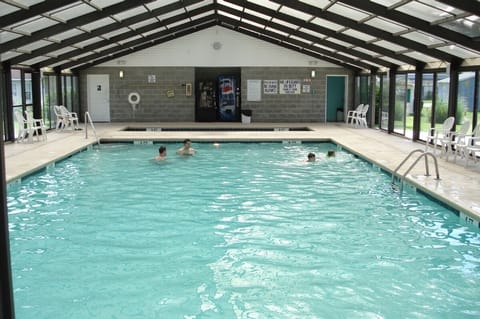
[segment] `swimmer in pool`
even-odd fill
[[[316,157],[314,153],[309,153],[307,156],[307,162],[314,162],[316,161]]]
[[[185,139],[183,142],[183,147],[177,150],[177,154],[182,155],[193,155],[197,152],[191,146],[191,140],[189,139]]]
[[[155,159],[155,160],[160,161],[165,160],[165,159],[167,155],[167,151],[166,147],[162,145],[161,147],[160,145],[158,152],[159,150],[159,154]]]
[[[334,150],[328,150],[327,155],[327,157],[335,157],[335,155],[336,155]]]

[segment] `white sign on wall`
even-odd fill
[[[297,80],[293,79],[295,80],[279,80],[279,93],[282,94],[301,94],[301,80]]]
[[[277,94],[278,92],[278,81],[276,80],[263,80],[263,93],[266,94]]]
[[[247,80],[247,100],[250,101],[261,101],[261,80]]]

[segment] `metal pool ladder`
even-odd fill
[[[86,112],[85,113],[85,122],[84,120],[85,126],[85,138],[88,139],[88,122],[90,122],[90,124],[93,130],[97,143],[98,144],[100,144],[100,142],[97,136],[95,127],[94,126],[93,122],[90,115],[88,111]]]
[[[392,188],[402,191],[403,187],[403,182],[406,176],[420,160],[420,159],[425,158],[425,169],[426,171],[425,176],[430,176],[429,170],[428,159],[428,155],[432,158],[434,162],[436,173],[436,179],[440,181],[437,159],[435,155],[431,152],[426,151],[422,149],[417,149],[410,152],[405,158],[397,167],[392,174]],[[416,153],[421,153],[413,163],[412,163],[402,176],[398,174],[399,169]],[[397,177],[399,181],[399,185],[395,184],[395,177]]]

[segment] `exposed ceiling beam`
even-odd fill
[[[339,0],[339,1],[359,9],[364,10],[416,29],[433,35],[446,40],[480,52],[480,43],[474,41],[469,37],[465,35],[437,25],[432,25],[427,21],[418,18],[404,13],[397,10],[390,10],[386,7],[375,3],[371,1],[345,0]],[[478,8],[478,1],[469,1],[472,2],[476,2]],[[458,1],[461,2],[469,2],[467,1]]]
[[[154,1],[155,0],[139,0],[137,1],[123,1],[114,5],[104,8],[100,11],[93,12],[71,19],[64,23],[58,23],[54,25],[32,33],[30,36],[25,36],[3,43],[0,47],[0,53],[8,51],[12,49],[18,48],[36,41],[38,41],[56,34],[64,32],[68,30],[91,22],[96,21],[117,13],[128,10],[135,7],[141,6],[142,4]]]
[[[297,37],[302,38],[317,44],[334,49],[336,51],[340,51],[346,53],[351,56],[355,56],[363,60],[370,61],[378,65],[380,65],[391,68],[391,63],[371,56],[362,52],[356,50],[350,49],[346,47],[330,41],[322,39],[311,34],[299,31],[283,25],[266,20],[257,16],[242,12],[230,7],[224,6],[219,5],[219,10],[223,11],[232,15],[241,16],[246,19],[250,21],[264,25],[267,25],[272,28]],[[309,45],[304,42],[303,46]],[[338,54],[336,53],[330,52],[330,54]]]
[[[453,56],[441,51],[430,48],[427,46],[412,40],[403,37],[395,36],[390,33],[363,23],[359,23],[354,20],[334,13],[329,11],[324,11],[316,7],[299,1],[285,0],[272,0],[272,1],[286,6],[293,9],[298,10],[335,23],[372,36],[407,48],[441,60],[450,61],[453,57]],[[359,2],[364,3],[367,1],[354,1],[355,3]],[[340,2],[345,2],[341,0],[337,0]]]
[[[58,43],[53,43],[32,51],[33,52],[20,55],[8,60],[13,65],[29,60],[38,56],[46,55],[51,52],[88,40],[93,37],[101,36],[114,31],[120,28],[135,24],[150,18],[156,17],[182,8],[186,6],[201,2],[203,0],[185,0],[183,1],[175,2],[155,9],[150,12],[143,13],[123,20],[119,23],[114,23],[83,33],[79,35],[68,38]]]
[[[97,53],[91,54],[74,61],[68,62],[59,66],[60,69],[66,69],[73,68],[82,64],[89,64],[89,67],[101,63],[111,60],[119,56],[122,56],[136,52],[144,49],[153,46],[170,41],[206,28],[214,25],[217,23],[212,23],[217,17],[213,14],[208,16],[200,18],[188,23],[177,26],[173,28],[155,33],[143,38],[130,41],[125,43],[121,48],[117,47],[110,48]]]
[[[137,29],[136,31],[132,31],[126,32],[110,38],[106,40],[99,41],[90,45],[88,45],[80,49],[74,50],[58,56],[58,57],[50,59],[43,61],[38,64],[39,67],[43,67],[58,63],[58,62],[79,56],[92,51],[114,44],[121,50],[123,49],[123,45],[117,44],[122,41],[135,36],[139,33],[145,33],[159,28],[169,24],[188,19],[190,15],[185,12],[161,21],[161,22],[154,23]],[[190,11],[192,15],[196,15],[207,12],[213,10],[213,4],[198,8],[194,10]]]
[[[300,27],[308,29],[351,44],[377,53],[403,62],[407,64],[416,65],[419,61],[404,55],[398,54],[392,50],[386,49],[377,45],[363,41],[354,37],[346,35],[310,22],[307,22],[301,19],[258,5],[248,2],[244,3],[246,8],[287,22]],[[241,1],[235,0],[226,0],[229,2],[240,5]]]
[[[38,15],[41,15],[45,13],[59,8],[59,0],[46,0],[39,3],[31,6],[27,9],[22,9],[3,16],[0,20],[0,28],[4,28],[6,26],[17,23],[21,21],[29,19]],[[65,6],[78,1],[79,0],[65,0],[61,2],[61,6]]]

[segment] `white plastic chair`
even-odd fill
[[[31,138],[31,134],[29,134],[29,129],[26,121],[21,110],[17,110],[13,112],[18,123],[18,127],[17,142],[21,142],[25,141],[26,137]]]
[[[349,110],[347,114],[347,124],[351,124],[353,127],[354,123],[354,120],[355,118],[358,114],[363,108],[363,104],[359,104],[356,108],[355,110]]]
[[[473,161],[476,163],[478,160],[477,153],[480,153],[480,122],[475,128],[470,138],[465,138],[465,144],[459,147],[459,152],[465,159],[465,167],[468,166],[468,161],[470,160],[470,156],[472,156]]]
[[[448,117],[443,123],[441,127],[438,129],[434,127],[429,129],[429,134],[426,139],[425,150],[426,152],[428,149],[428,147],[431,142],[433,143],[433,153],[435,154],[437,146],[438,141],[442,139],[447,139],[452,137],[452,133],[451,131],[455,122],[455,118],[453,117]]]
[[[367,115],[369,108],[369,104],[365,104],[362,109],[357,115],[355,119],[355,126],[358,128],[366,128],[368,127],[367,120]]]
[[[33,135],[37,135],[37,141],[40,141],[40,136],[45,142],[47,140],[46,127],[44,123],[43,119],[37,119],[33,118],[28,111],[24,111],[25,115],[27,127],[30,135],[30,132],[33,139]],[[39,132],[41,132],[41,137],[39,134]]]
[[[64,128],[71,126],[76,130],[79,129],[79,120],[76,112],[70,112],[65,106],[61,105],[57,107],[59,107],[60,113],[64,120]]]
[[[456,154],[459,147],[457,146],[465,144],[465,140],[467,133],[470,129],[470,120],[465,120],[464,122],[458,131],[452,133],[448,136],[446,138],[440,139],[441,148],[442,154],[446,154],[446,160],[448,161],[450,153],[454,152],[454,162],[456,159]]]
[[[64,115],[63,116],[60,107],[61,106],[56,105],[55,104],[52,108],[56,117],[56,130],[58,131],[59,129],[63,130],[66,126],[68,121],[67,120]]]

